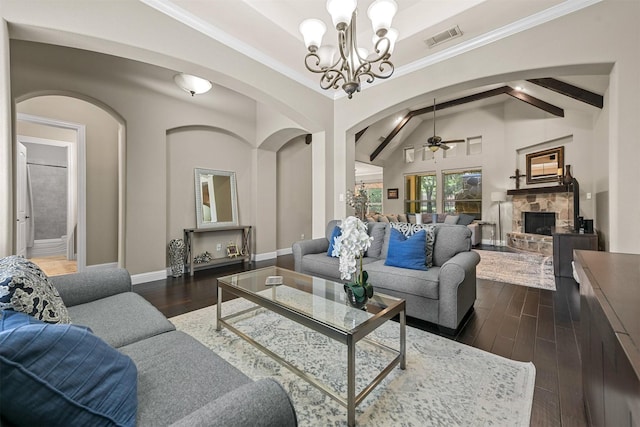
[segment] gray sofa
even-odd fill
[[[471,232],[465,225],[454,225],[440,224],[435,225],[435,240],[433,246],[433,266],[426,271],[402,268],[385,265],[389,244],[390,224],[382,222],[368,223],[368,233],[374,237],[374,242],[363,258],[364,269],[368,272],[370,282],[377,292],[405,299],[408,316],[420,319],[437,325],[441,331],[452,334],[459,329],[467,315],[472,311],[476,296],[476,267],[480,260],[479,254],[471,250]],[[295,242],[292,248],[294,259],[295,271],[340,282],[339,259],[327,255],[331,233],[339,221],[333,220],[328,223],[325,237]]]
[[[269,379],[254,381],[189,335],[175,330],[174,325],[146,300],[132,291],[130,276],[126,270],[119,269],[50,277],[68,309],[72,323],[90,327],[96,335],[132,359],[138,370],[138,399],[137,426],[171,425],[176,426],[296,426],[297,422],[294,408],[286,392],[277,382]]]

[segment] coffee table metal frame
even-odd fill
[[[242,338],[311,384],[343,406],[347,408],[347,420],[349,426],[355,426],[355,409],[378,384],[398,365],[404,370],[406,366],[406,323],[405,300],[390,297],[398,302],[394,305],[386,307],[362,324],[350,330],[342,329],[319,321],[301,312],[264,297],[259,294],[235,285],[229,279],[235,276],[245,275],[273,268],[266,268],[218,278],[217,313],[217,323],[216,330],[220,331],[223,326]],[[315,378],[281,357],[232,325],[228,320],[261,308],[265,308],[337,341],[347,345],[347,397],[345,398]],[[361,340],[365,340],[369,343],[398,355],[356,396],[356,344]],[[373,331],[397,315],[399,316],[400,336],[400,350],[389,347],[366,337]],[[256,306],[222,317],[222,311],[223,291],[257,304]],[[285,272],[308,278],[312,277],[276,267],[276,271]],[[336,286],[343,287],[340,283],[334,282]]]

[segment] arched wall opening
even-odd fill
[[[254,148],[245,140],[239,136],[219,127],[194,125],[169,129],[166,133],[166,187],[167,191],[166,216],[166,246],[173,239],[183,239],[184,229],[196,227],[196,204],[194,178],[194,168],[202,168],[235,173],[237,182],[238,221],[242,225],[252,225],[252,197],[253,175],[251,158]],[[218,232],[199,237],[193,249],[195,256],[207,251],[215,258],[227,257],[226,248],[228,243],[233,242],[241,247],[240,235],[236,232]]]
[[[14,129],[14,153],[18,146],[18,136],[26,136],[48,140],[59,138],[61,132],[70,132],[75,134],[73,146],[78,154],[74,172],[77,178],[77,198],[68,204],[74,209],[69,209],[70,222],[76,222],[70,228],[72,233],[70,245],[77,248],[78,269],[124,267],[125,198],[124,157],[126,143],[125,121],[116,111],[99,101],[81,94],[63,91],[39,91],[19,97],[14,104],[16,123]],[[14,198],[16,193],[14,184]]]

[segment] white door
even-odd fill
[[[17,220],[16,235],[16,254],[20,256],[26,257],[27,239],[27,158],[27,148],[19,142],[18,147],[17,169],[16,178],[16,189],[17,193],[16,202],[16,216]]]

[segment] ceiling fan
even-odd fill
[[[424,147],[435,153],[439,148],[444,150],[448,150],[451,148],[447,144],[467,142],[463,139],[461,139],[443,141],[441,137],[436,135],[436,128],[435,124],[436,116],[436,101],[434,97],[433,112],[433,136],[428,138],[427,142]]]

